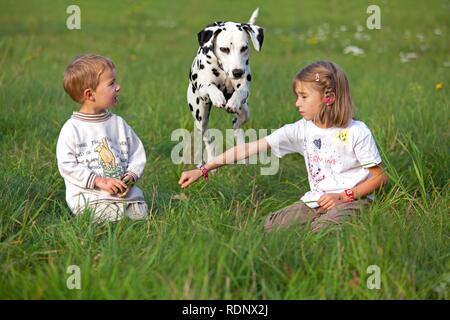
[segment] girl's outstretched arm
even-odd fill
[[[255,154],[269,150],[270,146],[264,138],[259,140],[248,143],[242,144],[229,149],[220,155],[216,157],[211,161],[209,163],[205,164],[205,168],[209,170],[213,170],[227,164],[231,164],[236,162],[247,158]],[[183,172],[178,183],[183,188],[187,187],[192,183],[196,181],[202,175],[202,171],[199,169],[195,169]]]

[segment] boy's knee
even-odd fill
[[[110,203],[104,203],[95,205],[91,207],[93,210],[93,215],[94,221],[99,223],[104,222],[116,222],[122,219],[123,217],[124,212],[123,207],[122,205],[117,203],[112,202]]]
[[[127,211],[127,215],[130,219],[135,220],[139,220],[144,219],[148,217],[148,207],[146,203],[144,202],[140,202],[138,203],[133,203],[128,206]]]

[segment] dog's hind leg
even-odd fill
[[[245,137],[243,129],[241,127],[243,124],[247,122],[250,116],[248,106],[246,101],[239,110],[239,111],[233,119],[232,124],[237,145],[244,144],[245,142]],[[246,157],[246,159],[238,163],[248,163],[248,159]]]
[[[211,102],[204,102],[200,103],[201,107],[195,111],[195,116],[193,112],[195,120],[195,126],[198,131],[202,137],[203,142],[205,143],[206,151],[206,160],[202,151],[202,159],[205,163],[212,160],[215,157],[214,140],[209,131],[208,130],[209,115],[211,108]]]

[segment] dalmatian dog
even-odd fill
[[[223,109],[227,112],[233,114],[232,125],[238,145],[244,142],[244,132],[238,129],[249,119],[248,101],[250,84],[252,77],[249,62],[249,41],[251,41],[256,51],[260,52],[264,38],[263,29],[254,24],[258,14],[258,9],[256,9],[247,23],[223,22],[214,22],[198,33],[198,41],[200,46],[194,59],[189,74],[189,84],[187,92],[188,105],[194,118],[195,128],[200,131],[207,150],[207,161],[211,160],[215,155],[212,137],[208,132],[208,124],[211,107],[214,106]]]

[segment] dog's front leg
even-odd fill
[[[228,112],[232,112],[238,114],[239,114],[242,109],[243,105],[246,104],[249,95],[249,91],[246,87],[239,89],[234,91],[232,95],[228,101],[227,102],[225,108]]]
[[[227,103],[223,93],[219,90],[215,84],[204,84],[200,86],[199,91],[199,95],[205,99],[209,98],[209,99],[213,105],[218,107],[220,108],[224,108],[226,104]]]

